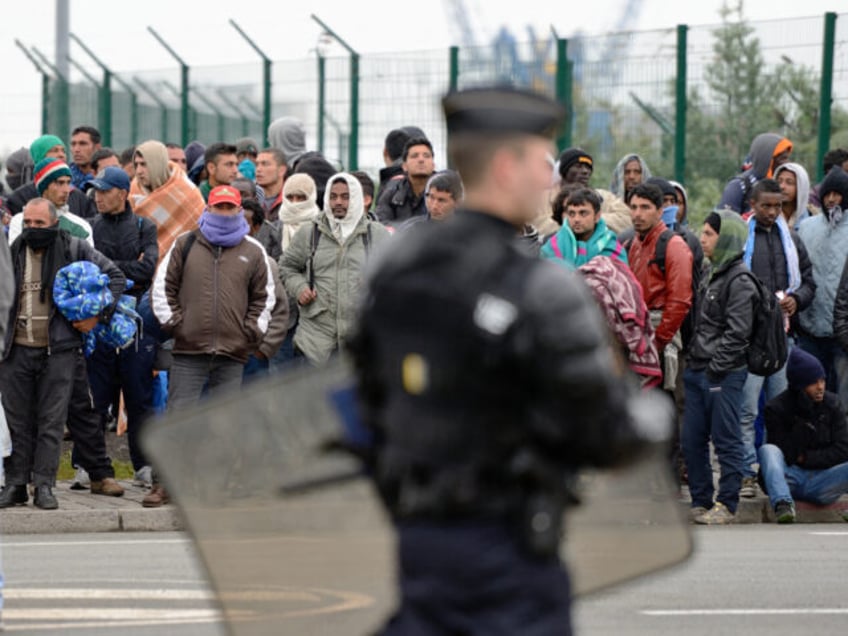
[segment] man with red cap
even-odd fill
[[[173,359],[169,376],[168,408],[174,410],[184,408],[198,401],[206,385],[210,395],[240,388],[244,365],[249,355],[257,349],[267,329],[275,302],[275,283],[262,245],[251,236],[241,205],[240,192],[232,186],[223,185],[215,188],[209,194],[208,207],[202,213],[197,229],[183,234],[177,238],[158,268],[153,287],[152,298],[153,310],[163,329],[174,338]],[[154,484],[154,489],[143,502],[148,506],[158,506],[168,500],[161,486]]]

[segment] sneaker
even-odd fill
[[[121,497],[124,493],[124,489],[114,478],[108,477],[101,480],[97,480],[91,481],[90,487],[90,491],[92,494],[96,494],[115,497]]]
[[[689,520],[692,521],[708,512],[708,509],[702,506],[697,506],[689,508]]]
[[[793,502],[789,501],[778,501],[774,508],[775,517],[778,524],[785,524],[794,523],[796,516],[796,514]]]
[[[739,493],[739,496],[745,498],[756,498],[758,487],[756,477],[750,476],[752,477],[743,477]]]
[[[86,490],[90,488],[91,483],[90,478],[86,470],[77,466],[73,482],[69,488],[73,490]]]
[[[147,465],[134,472],[133,486],[145,488],[152,488],[152,467]]]
[[[145,496],[142,501],[142,505],[149,508],[156,507],[160,507],[165,504],[169,503],[169,497],[164,487],[160,484],[154,484],[150,493]]]
[[[729,511],[725,505],[717,501],[712,508],[701,516],[695,518],[694,520],[696,524],[707,525],[725,525],[733,522],[735,518],[735,515]]]

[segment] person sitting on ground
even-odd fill
[[[795,519],[795,499],[822,505],[830,505],[848,492],[848,425],[844,408],[837,395],[825,390],[825,370],[817,358],[795,346],[790,353],[786,369],[789,388],[768,403],[765,408],[765,420],[768,442],[759,448],[760,474],[778,523],[792,523]],[[843,512],[844,519],[848,522],[848,512]]]

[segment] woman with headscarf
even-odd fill
[[[699,312],[689,352],[688,364],[684,376],[686,406],[681,443],[687,468],[691,498],[691,517],[698,524],[725,524],[733,521],[738,503],[742,478],[743,448],[740,420],[743,388],[747,377],[747,351],[750,344],[759,292],[750,272],[742,260],[748,234],[747,227],[738,214],[729,210],[713,211],[707,218],[701,234],[701,246],[712,267],[711,272],[698,304]],[[719,491],[715,497],[709,447],[710,441],[714,444],[720,467]]]

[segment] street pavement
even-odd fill
[[[585,636],[618,635],[666,635],[767,634],[771,636],[844,633],[848,606],[848,583],[844,574],[848,557],[848,526],[829,524],[783,526],[760,524],[695,529],[696,550],[691,560],[681,567],[575,602],[575,633]],[[135,636],[221,636],[225,633],[212,594],[188,537],[181,532],[141,533],[136,532],[3,537],[3,556],[7,580],[5,617],[9,634],[52,635],[56,633]],[[292,536],[292,546],[300,542],[308,552],[324,551],[324,563],[307,571],[295,566],[290,587],[266,591],[262,598],[280,614],[278,634],[356,635],[368,633],[392,607],[390,570],[388,563],[379,564],[383,581],[368,577],[338,579],[336,563],[347,557],[329,540]]]

